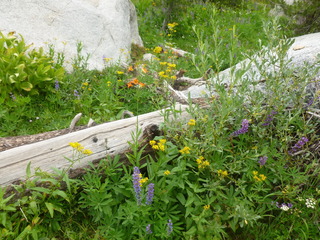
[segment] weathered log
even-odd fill
[[[33,174],[36,168],[40,168],[41,170],[51,172],[52,168],[65,169],[71,164],[65,158],[73,159],[73,150],[69,145],[70,142],[78,142],[86,148],[91,150],[93,154],[84,157],[72,167],[77,168],[87,166],[89,162],[93,162],[110,156],[120,155],[129,150],[129,146],[128,142],[132,141],[132,134],[139,128],[143,133],[139,140],[144,137],[146,138],[146,132],[153,128],[157,128],[160,123],[164,122],[164,117],[167,116],[173,120],[173,115],[179,116],[179,121],[188,118],[187,105],[176,105],[173,111],[169,108],[125,119],[106,123],[82,130],[42,141],[18,147],[0,152],[0,185],[5,186],[24,178],[25,180],[27,164],[31,161],[31,170]]]

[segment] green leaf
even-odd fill
[[[30,178],[31,176],[31,162],[29,162],[26,169],[26,174],[27,178]]]
[[[23,90],[28,91],[32,91],[30,90],[34,87],[33,86],[30,82],[23,82],[23,84],[22,82],[20,86]]]
[[[54,205],[52,203],[46,202],[45,203],[45,204],[47,208],[48,209],[51,216],[52,219],[54,215]]]
[[[66,193],[64,191],[58,190],[54,190],[56,191],[52,192],[52,196],[59,196],[66,200],[66,201],[70,202],[70,200]]]

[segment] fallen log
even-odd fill
[[[90,149],[93,153],[80,159],[82,160],[76,162],[73,168],[81,168],[87,166],[89,162],[96,162],[109,156],[111,157],[122,154],[129,150],[129,146],[128,142],[132,141],[132,133],[136,132],[137,127],[143,131],[138,141],[142,141],[149,137],[151,141],[153,129],[158,129],[160,123],[164,122],[164,117],[168,117],[170,120],[174,120],[174,116],[178,117],[178,121],[187,120],[189,115],[186,110],[188,106],[176,104],[175,108],[165,109],[125,119],[106,123],[49,139],[42,141],[10,149],[0,153],[0,186],[5,186],[25,179],[27,166],[31,162],[31,175],[39,168],[43,171],[52,172],[52,168],[63,169],[68,168],[70,164],[66,158],[72,159],[73,155],[73,150],[69,145],[70,142],[78,142],[87,149]]]

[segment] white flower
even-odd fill
[[[311,208],[314,209],[316,204],[316,200],[313,198],[309,198],[307,199],[306,200],[306,204],[307,208]]]
[[[279,208],[282,209],[284,211],[288,211],[289,209],[290,208],[286,205],[283,205]]]

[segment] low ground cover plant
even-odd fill
[[[139,114],[146,99],[151,102],[161,98],[164,106],[170,102],[165,94],[160,98],[151,90],[163,86],[164,81],[174,83],[175,71],[181,68],[199,75],[208,68],[215,69],[206,82],[212,94],[206,96],[206,107],[189,103],[189,118],[183,121],[174,109],[177,120],[169,120],[169,110],[163,113],[165,121],[160,129],[161,133],[145,145],[138,141],[141,131],[138,127],[129,144],[132,151],[126,155],[127,164],[123,164],[119,156],[102,160],[99,164],[90,166],[84,175],[76,179],[70,179],[66,170],[55,169],[53,174],[39,170],[31,177],[29,166],[26,172],[28,180],[23,184],[0,190],[0,238],[7,239],[264,239],[318,239],[320,227],[319,204],[320,189],[319,164],[319,99],[320,93],[314,84],[314,76],[319,73],[319,68],[306,66],[296,69],[288,68],[290,60],[285,58],[286,52],[293,42],[283,37],[275,21],[264,22],[261,32],[269,38],[265,43],[261,40],[260,51],[254,56],[247,52],[250,59],[266,81],[255,83],[250,79],[241,78],[247,66],[233,71],[227,87],[216,72],[237,61],[233,59],[239,42],[233,41],[237,27],[233,27],[226,36],[230,44],[226,53],[225,43],[220,38],[224,28],[219,19],[218,10],[210,5],[200,5],[212,9],[206,23],[213,31],[205,35],[199,26],[194,26],[195,47],[201,52],[183,59],[177,57],[162,44],[154,45],[149,49],[156,57],[152,63],[145,63],[137,56],[136,62],[125,69],[116,65],[101,72],[88,72],[81,68],[72,77],[85,76],[85,81],[77,82],[71,77],[52,90],[66,98],[74,98],[72,104],[77,110],[86,108],[85,104],[99,100],[96,104],[105,103],[104,107],[96,107],[93,111],[101,111],[101,122],[106,110],[118,112],[124,105],[108,106],[114,100],[126,102],[126,107],[133,106],[129,110]],[[74,154],[74,159],[68,159],[71,168],[76,161],[81,161],[81,157],[93,153],[79,143],[70,143],[70,149]],[[166,31],[174,33],[180,23],[169,23]],[[271,61],[279,63],[279,69],[267,69]],[[148,5],[152,1],[141,1]],[[173,36],[166,36],[174,41]],[[148,88],[148,93],[142,92]]]

